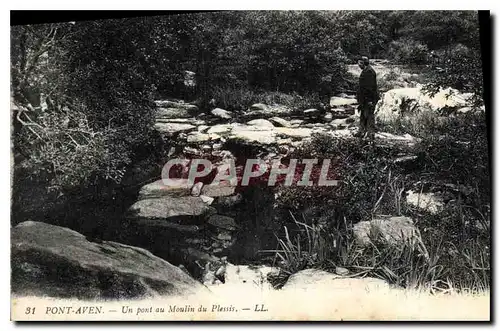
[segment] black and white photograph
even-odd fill
[[[490,12],[466,10],[252,10],[95,12],[48,12],[31,21],[23,11],[11,11],[10,34],[10,284],[11,321],[490,321],[492,258],[491,101]]]

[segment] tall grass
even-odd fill
[[[250,89],[244,86],[219,86],[212,88],[209,98],[213,98],[217,107],[232,111],[239,111],[248,109],[252,105],[258,103],[263,103],[270,106],[277,105],[284,106],[294,111],[302,111],[309,108],[316,108],[321,106],[321,101],[318,94],[309,93],[304,95],[300,95],[294,92],[289,94],[276,91],[259,91]]]
[[[461,245],[459,250],[453,243],[437,240],[426,243],[419,237],[409,240],[397,245],[389,243],[380,237],[371,238],[371,244],[366,247],[361,247],[354,241],[351,230],[346,232],[328,233],[319,228],[295,220],[300,230],[293,238],[288,228],[284,226],[284,236],[278,239],[279,247],[276,251],[276,265],[280,267],[281,273],[270,280],[279,288],[285,283],[289,276],[303,269],[314,268],[335,272],[337,266],[341,266],[351,271],[347,277],[373,277],[385,280],[390,284],[403,288],[429,291],[433,293],[442,293],[462,291],[470,293],[479,293],[489,289],[490,285],[490,267],[489,258],[480,242],[472,239]],[[450,261],[449,247],[454,247],[455,257]],[[463,268],[458,273],[456,268]]]

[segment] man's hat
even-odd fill
[[[365,65],[369,65],[369,58],[365,56],[362,56],[359,61],[363,62]]]

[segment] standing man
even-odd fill
[[[376,78],[376,73],[370,65],[368,57],[363,56],[358,62],[359,67],[362,69],[359,79],[359,85],[357,94],[358,108],[360,112],[360,124],[359,131],[354,135],[358,137],[363,137],[367,135],[373,138],[375,127],[375,107],[379,99],[379,95]]]

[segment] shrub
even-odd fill
[[[384,194],[384,199],[388,198],[383,192],[388,190],[390,186],[398,185],[402,169],[393,163],[392,159],[399,155],[408,153],[409,148],[403,145],[397,145],[390,148],[368,145],[361,140],[336,138],[328,135],[316,134],[310,143],[304,145],[293,153],[291,157],[299,159],[307,158],[328,159],[332,160],[330,167],[335,169],[335,176],[339,181],[339,186],[284,187],[280,194],[280,200],[284,206],[290,206],[296,210],[300,210],[309,206],[315,206],[328,205],[330,209],[336,213],[336,217],[341,220],[345,217],[355,222],[370,218],[373,212],[373,208],[380,197]],[[389,203],[385,206],[380,205],[376,212],[383,213],[397,213],[397,209]]]
[[[320,108],[325,107],[320,97],[317,93],[306,93],[303,95],[299,95],[298,93],[294,92],[287,94],[279,92],[266,92],[261,94],[261,96],[267,105],[283,105],[290,109],[299,112],[311,108]]]
[[[427,62],[428,50],[427,46],[415,40],[411,39],[401,39],[403,40],[392,41],[389,47],[389,57],[395,62],[399,64],[424,64]]]
[[[14,27],[12,38],[12,96],[14,124],[13,138],[16,161],[14,175],[13,213],[22,212],[27,199],[44,201],[43,206],[33,206],[29,209],[38,218],[42,218],[42,210],[72,197],[80,201],[102,197],[118,186],[126,170],[137,158],[136,152],[139,147],[147,148],[155,141],[152,131],[155,110],[152,100],[153,87],[149,82],[147,73],[137,58],[136,49],[132,46],[137,40],[141,24],[127,24],[127,29],[117,29],[118,21],[94,21],[71,24],[67,23]],[[37,186],[36,194],[45,191],[43,198],[25,192],[31,190],[33,185]],[[78,213],[68,213],[65,219],[80,217]],[[66,207],[75,205],[68,201]]]
[[[430,82],[425,85],[425,89],[432,95],[436,93],[444,86],[455,88],[463,92],[473,93],[471,100],[476,108],[484,104],[483,97],[483,85],[484,87],[481,54],[478,49],[470,48],[461,44],[458,44],[436,53],[439,58],[435,61],[433,69],[430,74]]]
[[[241,87],[214,87],[211,92],[207,97],[207,100],[203,100],[202,107],[210,107],[209,103],[211,99],[215,100],[215,105],[221,108],[232,111],[237,111],[246,110],[251,105],[259,102],[259,97],[257,93],[247,88]]]
[[[245,87],[227,87],[214,87],[209,95],[208,93],[208,98],[215,100],[215,106],[228,110],[235,111],[247,110],[252,104],[259,103],[263,103],[269,105],[278,105],[285,106],[295,111],[301,111],[310,108],[320,108],[322,103],[318,94],[308,93],[302,96],[295,92],[289,94],[280,92],[255,91]],[[201,104],[205,107],[214,107],[209,104],[209,100],[203,100]]]
[[[380,91],[387,91],[396,88],[400,88],[405,86],[401,83],[401,72],[398,73],[395,68],[393,68],[387,73],[379,78],[377,83]]]

